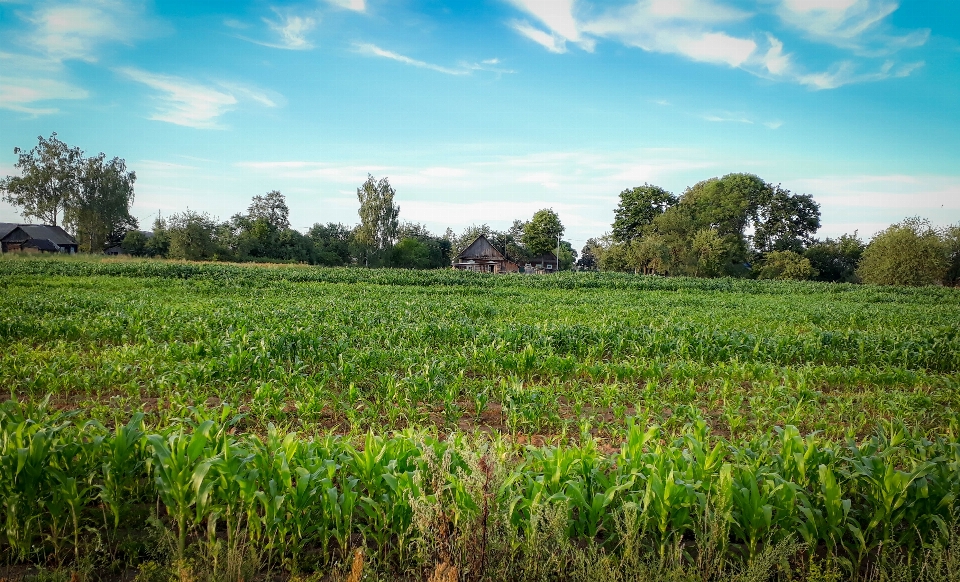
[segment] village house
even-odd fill
[[[492,273],[515,273],[519,271],[518,265],[509,259],[491,244],[485,235],[481,235],[469,245],[454,258],[453,263],[454,269]]]
[[[56,252],[73,254],[78,251],[78,241],[59,226],[9,223],[0,223],[0,252]]]

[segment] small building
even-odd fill
[[[494,273],[515,273],[519,271],[518,264],[508,258],[491,244],[485,235],[481,235],[469,245],[454,258],[453,265],[454,269],[479,272]]]
[[[0,252],[56,252],[73,254],[78,251],[78,243],[76,239],[59,226],[9,223],[0,223]]]
[[[549,252],[532,258],[523,265],[524,268],[523,272],[527,274],[543,274],[559,272],[559,260],[553,252]]]

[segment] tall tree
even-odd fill
[[[656,217],[678,202],[678,198],[669,192],[657,186],[646,183],[642,186],[623,190],[620,194],[620,201],[615,213],[615,219],[612,226],[613,237],[619,242],[627,242],[642,236],[644,229],[653,222]]]
[[[37,219],[46,224],[57,225],[60,220],[70,209],[77,196],[79,186],[78,179],[82,153],[79,148],[71,147],[59,140],[55,131],[48,140],[38,136],[38,145],[28,152],[18,147],[14,147],[14,153],[19,157],[15,165],[20,171],[21,176],[6,176],[0,183],[0,189],[4,194],[4,200],[17,207],[25,217]]]
[[[382,260],[384,252],[395,242],[398,230],[398,222],[399,208],[394,202],[395,191],[390,185],[387,177],[378,180],[369,174],[366,182],[356,191],[360,205],[358,212],[361,221],[356,232],[356,240],[363,253],[364,264],[368,266],[373,258],[374,262]]]
[[[263,219],[277,230],[281,231],[290,227],[289,216],[289,210],[284,195],[276,189],[263,195],[258,195],[254,196],[248,209],[248,216],[250,220]]]
[[[130,213],[130,207],[134,198],[135,171],[127,171],[124,159],[117,158],[107,161],[104,153],[84,160],[78,180],[79,188],[75,199],[68,210],[64,221],[75,231],[82,248],[90,252],[102,252],[107,245],[120,243],[128,230],[138,228],[138,222]]]
[[[550,252],[556,253],[558,249],[558,238],[562,236],[565,230],[557,214],[551,209],[543,209],[536,212],[530,222],[525,225],[523,236],[523,243],[529,253],[534,256]]]

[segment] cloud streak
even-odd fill
[[[277,107],[279,99],[259,90],[238,84],[222,83],[215,86],[202,84],[176,76],[152,73],[138,69],[128,67],[115,70],[121,75],[155,90],[154,100],[158,103],[156,110],[147,118],[199,129],[225,129],[218,121],[223,114],[237,107],[241,100],[250,100],[267,107]]]
[[[356,43],[355,48],[360,54],[388,59],[419,68],[427,69],[449,75],[459,76],[469,74],[469,70],[462,68],[449,68],[408,57],[395,52],[384,49],[376,45],[368,43]]]

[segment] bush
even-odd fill
[[[940,235],[931,226],[928,220],[917,217],[913,217],[891,226],[874,237],[864,253],[856,273],[866,283],[882,285],[894,285],[915,286],[932,285],[942,282],[947,273],[949,265],[946,247]]]
[[[766,259],[758,274],[758,278],[763,279],[792,280],[808,280],[818,276],[818,271],[811,264],[810,260],[792,251],[774,251],[766,254]]]

